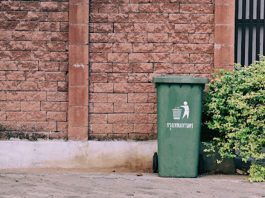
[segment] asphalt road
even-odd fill
[[[219,198],[260,198],[265,197],[265,183],[252,183],[248,182],[246,177],[240,176],[229,176],[221,175],[203,176],[194,179],[174,178],[161,178],[154,174],[141,174],[137,177],[137,173],[103,173],[71,172],[37,172],[29,173],[0,171],[0,198],[7,198],[21,197],[32,198],[41,198],[46,197],[53,198],[77,198],[81,197],[105,198],[122,198],[126,197],[153,198],[186,198],[201,197],[206,198],[210,197]]]

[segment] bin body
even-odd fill
[[[154,80],[157,90],[157,107],[158,119],[157,123],[158,137],[158,168],[159,176],[166,177],[197,177],[198,172],[200,137],[201,122],[202,102],[202,97],[204,86],[208,81],[206,78],[194,78],[186,76],[163,76],[161,77],[155,77]]]

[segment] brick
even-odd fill
[[[112,33],[113,31],[113,24],[111,23],[96,23],[92,24],[92,31],[95,33]],[[115,33],[116,32],[116,28],[114,24]]]
[[[40,22],[39,25],[39,30],[42,31],[51,31],[55,32],[60,31],[60,22]]]
[[[150,93],[148,94],[148,98],[147,102],[154,103],[156,103],[156,94],[154,93]]]
[[[113,133],[131,133],[133,132],[134,126],[133,124],[113,124]]]
[[[180,7],[179,3],[163,3],[165,4],[161,4],[160,7],[161,12],[168,13],[178,13],[180,9]]]
[[[67,133],[68,129],[68,123],[66,122],[58,122],[57,121],[56,126],[57,124],[56,131],[64,132],[62,133]],[[65,135],[65,138],[67,138],[67,135]]]
[[[13,61],[0,61],[0,67],[2,71],[9,70],[17,70],[17,63]]]
[[[134,104],[130,103],[114,103],[114,112],[117,113],[129,113],[134,112]]]
[[[6,119],[6,113],[4,112],[0,112],[0,119],[1,121],[5,121]]]
[[[193,24],[175,24],[174,31],[174,32],[179,33],[194,33],[196,30],[196,32],[200,32],[201,34],[201,31],[197,31],[197,27]]]
[[[116,34],[112,33],[92,33],[91,32],[90,37],[91,42],[126,42],[127,40],[127,34],[125,33],[114,33]]]
[[[117,43],[113,44],[113,52],[118,53],[116,52],[125,53],[127,52],[128,53],[132,52],[132,44],[130,43]]]
[[[128,83],[114,83],[114,93],[128,93],[130,86],[130,84]]]
[[[194,66],[194,64],[174,64],[174,73],[178,74],[189,73],[193,73],[194,69],[195,71]]]
[[[92,43],[91,46],[91,51],[95,53],[97,52],[98,53],[111,53],[112,51],[112,44],[110,43]]]
[[[155,92],[155,88],[153,83],[134,83],[133,87],[131,89],[132,92],[139,93],[146,93],[147,91],[147,93],[151,92],[149,93]]]
[[[68,12],[50,12],[48,15],[48,20],[51,21],[60,21],[60,22],[64,21],[68,21]]]
[[[21,102],[21,111],[28,112],[35,111],[39,111],[41,110],[40,106],[40,102]]]
[[[100,4],[99,8],[99,12],[102,13],[119,13],[119,7],[117,5],[105,4]]]
[[[125,73],[132,72],[133,68],[132,68],[131,64],[125,63],[113,63],[113,72],[118,73],[118,72],[123,73]]]
[[[96,83],[107,83],[108,81],[108,74],[106,73],[94,73],[90,74],[90,80]]]
[[[38,89],[42,91],[57,91],[58,88],[57,83],[57,82],[41,81],[37,83]],[[31,83],[30,81],[29,83]]]
[[[198,33],[214,33],[214,25],[212,24],[196,24],[195,32]]]
[[[16,2],[3,2],[1,17],[5,20],[0,26],[6,29],[0,32],[1,53],[0,54],[1,58],[0,65],[0,89],[5,90],[1,95],[0,99],[4,104],[0,103],[1,110],[6,109],[8,114],[4,114],[6,124],[11,130],[33,132],[48,132],[52,134],[57,138],[65,137],[67,130],[66,116],[63,118],[56,115],[66,115],[67,107],[67,91],[68,51],[68,2],[50,2],[38,2],[18,1]],[[53,120],[63,120],[60,127],[56,121],[47,121],[47,116]],[[1,75],[5,74],[5,79]],[[80,52],[76,57],[79,57]],[[57,135],[53,132],[58,132]]]
[[[149,122],[149,114],[143,114],[136,113],[132,114],[128,114],[128,123],[133,124],[148,124]]]
[[[111,124],[126,123],[127,123],[127,114],[108,114],[108,123]]]
[[[41,110],[44,111],[66,111],[67,109],[67,103],[65,102],[41,102]]]
[[[100,92],[104,93],[109,92],[107,93],[112,92],[113,92],[113,84],[111,83],[94,83],[93,88],[94,86],[94,92]]]
[[[131,103],[143,103],[148,101],[148,94],[146,93],[128,93],[128,102]]]
[[[189,41],[189,34],[183,33],[176,33],[172,34],[169,34],[169,41],[173,43],[188,43]]]
[[[153,133],[155,129],[155,128],[154,124],[134,124],[134,132],[137,133]]]
[[[126,53],[109,53],[108,56],[108,61],[110,62],[123,63],[127,63],[128,61],[128,54]]]
[[[198,53],[213,53],[214,48],[213,44],[178,44],[174,45],[174,51],[180,53],[195,53],[193,54]]]
[[[146,62],[150,62],[151,58],[150,54],[146,53],[132,53],[130,54],[129,55],[129,61],[132,62],[141,62],[145,63]]]
[[[108,94],[108,100],[106,100],[110,103],[127,103],[127,94]]]
[[[133,45],[133,52],[138,52],[136,53],[143,52],[152,52],[154,49],[154,44],[152,43],[137,43]]]
[[[124,73],[109,73],[108,76],[108,82],[114,83],[118,83],[127,82],[129,77],[128,78],[128,74]]]
[[[171,54],[170,57],[171,62],[174,63],[186,63],[190,61],[190,55],[188,54]]]
[[[146,73],[153,72],[153,64],[151,63],[132,63],[130,64],[133,70],[133,72],[140,73]]]
[[[123,13],[131,13],[138,12],[139,10],[139,5],[137,4],[121,4],[120,7],[120,12]]]
[[[90,56],[90,62],[94,63],[92,62],[99,62],[97,63],[104,62],[108,62],[108,54],[106,53],[91,53]]]
[[[190,23],[191,19],[191,15],[190,14],[186,14],[180,13],[182,14],[169,14],[169,21],[172,22],[180,24],[185,24]]]
[[[0,104],[0,110],[3,111],[7,111],[5,112],[10,111],[19,111],[21,110],[21,106],[20,102],[10,101],[1,101]]]
[[[112,22],[116,22],[116,23],[120,22],[118,23],[122,22],[125,23],[123,22],[128,22],[129,20],[129,15],[127,14],[116,14],[112,13],[114,14],[108,15],[107,20],[107,21]],[[105,22],[103,21],[97,21],[100,22]]]
[[[68,83],[64,81],[61,81],[57,82],[57,90],[60,92],[66,92],[68,89]],[[52,89],[51,91],[53,91]]]
[[[128,81],[129,83],[136,82],[149,82],[149,75],[145,73],[132,73],[134,74],[129,74]]]
[[[44,131],[48,131],[48,132],[52,131],[56,131],[56,124],[55,122],[51,122],[39,121],[38,122],[34,121],[6,121],[1,123],[7,128],[11,130],[23,131],[30,132],[34,132],[38,131],[39,132]]]
[[[173,65],[169,63],[155,63],[154,66],[154,72],[157,73],[161,73],[161,74],[165,73],[170,74],[168,73],[173,73]]]
[[[163,42],[168,42],[169,36],[168,38],[168,33],[148,33],[148,42],[160,42],[158,43]]]
[[[190,61],[193,63],[212,63],[213,60],[211,59],[213,59],[212,55],[208,54],[191,54],[190,57]]]
[[[139,11],[142,12],[146,13],[159,12],[161,11],[160,6],[159,4],[139,4]]]
[[[14,80],[21,81],[25,80],[25,73],[23,72],[17,72],[11,71],[13,72],[6,72],[6,76],[7,80]]]
[[[96,113],[112,113],[113,111],[113,104],[111,103],[94,103],[93,112]]]
[[[46,119],[46,112],[45,112],[39,111],[41,112],[8,112],[6,113],[7,117],[7,120],[10,121],[45,121]]]
[[[40,7],[42,11],[59,11],[59,6],[58,2],[40,2]]]
[[[91,114],[90,117],[90,123],[93,124],[107,124],[107,114]]]
[[[140,103],[136,105],[135,106],[135,112],[138,113],[156,113],[156,108],[155,104],[151,103]]]
[[[91,93],[90,96],[90,102],[91,102],[98,103],[96,102],[103,103],[107,103],[108,101],[108,94],[106,93]]]
[[[180,4],[180,12],[183,13],[195,13],[206,14],[210,13],[209,14],[213,13],[214,9],[214,8],[213,4]]]
[[[189,38],[189,43],[194,43],[192,44],[201,43],[210,43],[210,38],[209,34],[190,34],[188,40]]]
[[[63,72],[46,72],[46,75],[45,76],[47,81],[51,82],[54,81],[65,81],[66,79],[66,74]]]
[[[94,133],[98,134],[96,133],[101,133],[105,134],[112,133],[112,124],[91,124],[91,131],[94,135]]]
[[[47,92],[47,101],[52,101],[57,102],[55,101],[60,101],[64,102],[62,101],[67,101],[68,98],[67,93],[63,92]]]
[[[28,92],[18,91],[13,91],[11,92],[7,92],[6,94],[7,100],[11,100],[13,101],[17,100],[17,101],[21,100],[30,101],[45,101],[46,99],[46,92],[34,92],[26,91]]]
[[[47,121],[65,121],[67,120],[66,116],[66,112],[47,112]]]
[[[112,63],[92,63],[91,66],[92,72],[112,72]]]
[[[147,34],[148,33],[129,33],[128,36],[128,42],[134,42],[132,43],[137,42],[147,42],[148,39]]]

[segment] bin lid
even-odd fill
[[[205,84],[209,82],[210,81],[206,78],[198,77],[186,76],[168,75],[161,75],[163,76],[158,76],[153,78],[153,82],[156,83],[167,83],[184,84]]]

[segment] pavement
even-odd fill
[[[249,183],[246,176],[226,175],[207,175],[196,178],[162,178],[157,176],[157,174],[133,173],[91,173],[84,171],[36,171],[26,172],[20,171],[16,172],[12,171],[0,171],[0,198],[41,198],[45,197],[52,198],[119,198],[129,197],[146,198],[195,198],[199,197],[208,198],[260,198],[265,197],[265,183]]]

